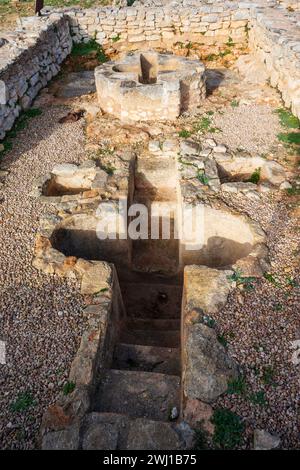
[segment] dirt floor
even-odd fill
[[[77,348],[85,324],[81,301],[75,281],[43,275],[31,266],[34,239],[40,217],[50,210],[30,196],[34,179],[51,170],[55,163],[70,162],[78,163],[88,158],[99,158],[127,145],[137,150],[147,144],[150,138],[192,138],[200,142],[208,138],[225,145],[233,152],[244,152],[280,162],[286,169],[293,187],[290,191],[278,191],[262,194],[259,200],[251,200],[245,196],[223,195],[223,199],[227,204],[244,212],[260,223],[267,234],[272,270],[268,277],[253,282],[250,289],[240,288],[232,294],[227,305],[216,318],[218,332],[229,351],[243,367],[245,380],[241,386],[219,399],[216,406],[227,406],[242,417],[247,429],[242,447],[249,447],[253,428],[260,427],[279,434],[285,448],[300,448],[298,427],[299,379],[299,365],[293,365],[291,342],[300,338],[299,302],[300,298],[299,258],[300,254],[299,199],[298,149],[279,140],[277,135],[284,131],[276,110],[282,106],[280,95],[268,85],[246,82],[234,67],[237,55],[232,51],[224,57],[217,56],[205,61],[209,71],[210,95],[197,113],[183,115],[175,122],[140,123],[136,126],[122,125],[115,119],[101,113],[94,92],[79,97],[71,96],[69,72],[79,70],[69,61],[58,77],[37,98],[34,107],[41,110],[41,114],[28,120],[27,125],[11,142],[12,148],[1,157],[1,170],[5,172],[0,190],[0,245],[5,248],[0,257],[0,339],[6,342],[8,363],[0,368],[0,447],[8,449],[28,449],[37,447],[41,415],[46,406],[55,401],[66,382],[71,361]],[[85,118],[60,124],[58,120],[72,110],[85,109]],[[77,86],[82,90],[89,79],[80,71]],[[80,68],[94,68],[89,65]]]

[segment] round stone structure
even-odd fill
[[[102,110],[126,122],[134,121],[163,120],[174,120],[182,113],[196,108],[206,96],[205,67],[199,60],[193,60],[179,56],[151,51],[129,53],[121,60],[108,62],[95,69],[95,76],[98,99]]]

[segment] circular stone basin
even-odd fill
[[[126,55],[122,60],[108,62],[95,69],[95,76],[98,99],[102,110],[124,121],[151,120],[175,120],[182,112],[197,108],[206,95],[205,66],[198,60],[193,60],[169,54],[161,54],[154,51],[145,51]]]
[[[211,208],[205,206],[203,212],[203,224],[202,239],[203,243],[201,248],[197,250],[193,249],[193,244],[185,243],[181,244],[182,257],[183,265],[191,265],[189,264],[203,265],[214,268],[223,267],[228,267],[234,265],[237,261],[247,257],[247,256],[255,253],[257,246],[265,242],[265,237],[263,232],[258,225],[243,215],[234,214],[228,211]]]

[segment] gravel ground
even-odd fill
[[[36,447],[36,439],[42,413],[46,406],[55,401],[56,397],[66,380],[71,361],[77,348],[84,323],[81,314],[82,302],[74,281],[68,281],[44,275],[36,270],[31,265],[35,234],[41,214],[50,209],[28,196],[34,179],[49,171],[56,162],[72,162],[77,163],[84,160],[84,137],[82,123],[58,124],[59,118],[66,114],[67,109],[63,107],[52,107],[43,109],[43,114],[30,120],[28,128],[20,133],[14,142],[13,149],[2,161],[1,169],[6,168],[10,170],[0,194],[0,244],[2,248],[0,258],[0,339],[6,342],[6,365],[0,365],[0,448],[21,449],[28,449]],[[21,392],[30,392],[34,402],[24,413],[11,411],[10,406]]]
[[[254,282],[254,289],[248,292],[238,291],[230,295],[227,305],[215,316],[220,334],[227,339],[229,352],[243,368],[246,386],[243,394],[226,395],[220,398],[215,405],[228,407],[244,419],[246,426],[246,447],[251,443],[253,429],[260,428],[279,435],[285,448],[300,448],[299,417],[299,406],[300,394],[299,381],[300,365],[293,365],[291,342],[300,339],[300,319],[299,315],[300,295],[299,257],[300,251],[299,213],[297,218],[291,216],[288,206],[291,201],[287,196],[285,201],[271,201],[267,195],[260,201],[250,201],[241,197],[238,202],[229,195],[226,199],[228,203],[246,213],[259,222],[268,235],[268,245],[270,250],[271,272],[277,282],[277,286],[265,279]],[[265,403],[257,404],[253,402],[257,393],[264,399]],[[294,286],[288,285],[291,278],[294,282]]]
[[[232,150],[243,149],[253,154],[263,155],[272,149],[273,145],[277,143],[277,134],[282,130],[278,118],[272,107],[267,105],[240,105],[236,107],[229,106],[222,109],[222,114],[215,113],[214,118],[214,126],[220,129],[220,133],[209,135],[227,146]]]

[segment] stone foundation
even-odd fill
[[[58,73],[60,65],[70,52],[73,43],[86,42],[94,39],[106,48],[116,51],[145,50],[151,48],[170,49],[174,46],[196,43],[205,46],[225,46],[229,42],[239,46],[250,46],[255,58],[259,60],[269,75],[271,84],[280,90],[285,105],[291,108],[294,114],[300,117],[300,43],[297,30],[299,19],[299,11],[293,5],[289,9],[286,1],[284,7],[273,1],[260,0],[255,3],[225,1],[212,3],[204,1],[182,0],[174,4],[169,2],[152,0],[153,2],[136,3],[131,7],[108,7],[88,10],[78,9],[44,10],[45,17],[22,18],[21,27],[14,33],[5,35],[1,41],[0,86],[0,139],[4,138],[6,132],[10,130],[22,109],[28,108],[39,91]]]

